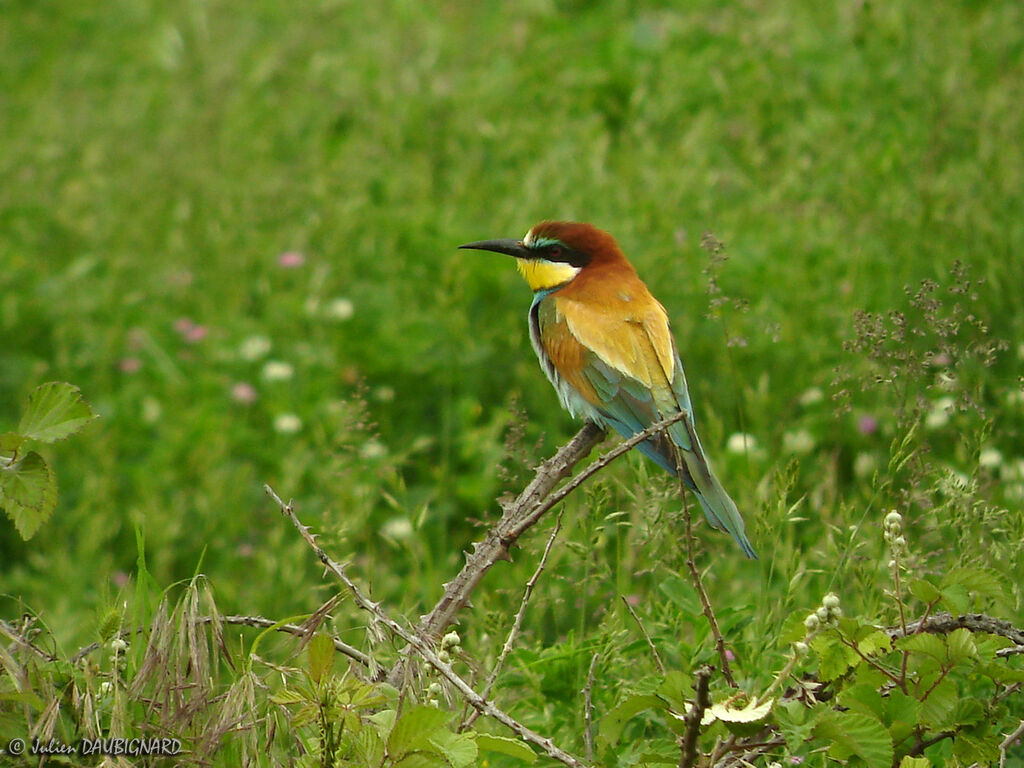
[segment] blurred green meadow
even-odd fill
[[[44,451],[60,482],[59,507],[30,543],[0,517],[0,617],[36,613],[68,654],[96,639],[98,614],[130,597],[142,536],[146,567],[161,588],[205,573],[222,612],[283,618],[313,612],[329,595],[318,564],[261,489],[268,482],[389,610],[414,618],[431,607],[499,506],[575,429],[538,368],[526,331],[529,292],[507,258],[455,249],[473,239],[520,236],[542,218],[587,220],[613,233],[672,318],[706,449],[744,514],[761,561],[746,562],[731,541],[698,523],[709,590],[746,679],[772,673],[757,644],[832,589],[851,611],[882,612],[888,573],[880,522],[891,508],[904,514],[914,570],[924,576],[964,565],[995,570],[1006,582],[998,615],[1020,626],[1024,538],[1024,257],[1024,7],[1018,2],[523,2],[183,2],[0,0],[0,432],[15,426],[30,390],[48,380],[73,382],[101,416],[80,435]],[[630,455],[566,504],[564,543],[555,549],[523,632],[524,660],[514,682],[556,700],[576,697],[590,657],[572,648],[642,641],[618,597],[629,597],[667,646],[702,636],[696,599],[685,580],[677,491],[654,467]],[[499,646],[552,523],[547,521],[485,579],[460,629],[468,654]],[[359,646],[365,620],[347,603],[337,630]],[[600,705],[611,705],[630,668],[612,668]],[[710,645],[669,654],[687,670]],[[548,648],[570,648],[545,667]],[[556,730],[579,734],[571,718]]]

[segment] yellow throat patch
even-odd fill
[[[579,274],[581,268],[564,263],[552,262],[542,259],[520,259],[516,258],[517,267],[533,291],[552,289],[566,284]]]

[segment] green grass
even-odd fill
[[[97,617],[135,576],[137,527],[145,536],[147,566],[160,587],[191,578],[200,562],[223,612],[285,617],[311,612],[326,598],[318,567],[261,491],[264,482],[297,501],[301,515],[391,610],[411,617],[431,607],[504,492],[518,489],[532,466],[574,430],[537,367],[526,333],[528,290],[501,257],[455,250],[471,239],[518,236],[543,217],[589,220],[613,233],[672,317],[705,444],[746,518],[762,561],[747,564],[728,540],[699,527],[712,597],[732,635],[742,675],[757,680],[773,672],[758,650],[792,612],[812,610],[829,589],[869,616],[884,611],[885,553],[880,524],[890,506],[903,511],[920,575],[966,564],[997,569],[1013,588],[1000,614],[1020,626],[1024,484],[1021,396],[1024,254],[1024,12],[1018,2],[763,3],[533,2],[520,5],[310,2],[36,2],[5,0],[0,18],[0,432],[15,425],[27,394],[43,380],[72,381],[102,416],[80,436],[47,452],[60,481],[56,515],[29,544],[0,522],[1,617],[36,611],[69,653],[95,639]],[[635,596],[674,664],[686,669],[709,648],[685,581],[675,489],[651,467],[631,458],[567,506],[565,544],[556,549],[531,611],[512,699],[527,709],[546,654],[565,653],[585,678],[590,646],[640,640],[616,595]],[[948,394],[936,383],[941,364],[881,387],[869,383],[893,358],[849,348],[856,310],[904,312],[924,333],[907,344],[919,356],[949,342],[957,381]],[[545,539],[540,530],[484,583],[464,630],[470,654],[494,654]],[[969,395],[977,405],[915,435],[909,465],[888,470],[892,442],[907,434],[897,415],[918,398]],[[944,339],[904,292],[935,279],[948,314],[956,303],[984,324]],[[724,303],[711,311],[703,232],[724,242],[728,260],[715,269]],[[948,293],[954,260],[967,264],[978,298]],[[544,711],[535,727],[579,735],[576,717]],[[506,456],[514,409],[526,414],[520,461]],[[612,705],[629,667],[610,665],[601,706]],[[363,619],[346,607],[339,627],[360,645]],[[734,455],[725,446],[734,432],[753,434],[757,448]],[[846,370],[851,410],[836,410],[837,367]],[[975,481],[968,493],[939,487],[950,470]],[[988,366],[970,344],[1009,342]],[[538,687],[555,702],[574,698],[578,680],[563,692]],[[289,364],[290,377],[273,381],[271,360]],[[279,431],[285,414],[302,421],[297,433]],[[251,385],[256,401],[239,403],[237,385]],[[303,254],[301,266],[281,266],[286,252]],[[978,465],[981,449],[997,449],[998,460]],[[857,428],[865,416],[879,424],[871,435]]]

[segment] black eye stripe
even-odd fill
[[[565,263],[575,267],[582,267],[587,265],[590,261],[590,256],[582,252],[568,247],[559,243],[554,243],[545,246],[539,249],[538,256],[552,262]]]

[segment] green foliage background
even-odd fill
[[[853,610],[880,611],[887,569],[880,519],[899,505],[920,574],[969,565],[995,569],[1007,580],[1000,615],[1020,625],[1024,481],[1021,287],[1024,283],[1024,10],[1018,2],[759,3],[559,2],[492,3],[185,0],[181,3],[3,0],[0,16],[0,429],[16,424],[28,393],[43,380],[73,381],[102,417],[74,440],[46,450],[61,484],[56,515],[28,545],[0,524],[0,589],[8,617],[30,606],[70,650],[94,639],[96,618],[135,573],[137,526],[150,572],[161,586],[205,572],[225,613],[308,614],[322,601],[319,570],[262,492],[262,482],[297,500],[301,514],[387,605],[412,617],[432,606],[500,494],[518,488],[529,469],[574,430],[535,363],[524,323],[530,295],[506,260],[455,248],[479,238],[518,236],[543,217],[589,220],[613,233],[673,318],[706,446],[746,517],[762,561],[747,564],[730,542],[700,526],[712,595],[746,677],[770,674],[751,653],[793,612],[812,610],[831,589]],[[702,640],[679,549],[678,501],[670,484],[637,458],[618,467],[568,507],[566,544],[556,550],[527,628],[520,684],[554,700],[575,698],[590,657],[574,646],[599,627],[608,649],[635,631],[616,596],[630,596],[672,644],[681,636],[694,642],[674,663],[687,668]],[[894,386],[873,386],[878,366],[891,362],[853,322],[856,310],[906,312],[923,332],[901,345],[924,354],[949,340],[904,290],[935,279],[945,315],[961,319],[949,359],[902,372]],[[544,539],[536,533],[504,575],[492,574],[468,619],[463,643],[480,653],[503,634]],[[726,245],[710,293],[705,231]],[[952,294],[954,261],[965,263],[972,289]],[[917,458],[904,468],[889,464],[894,439]],[[989,366],[974,352],[994,339],[1007,342]],[[726,442],[738,431],[754,436],[753,448],[730,452]],[[506,442],[519,424],[525,433],[511,457]],[[848,388],[850,411],[831,398]]]

